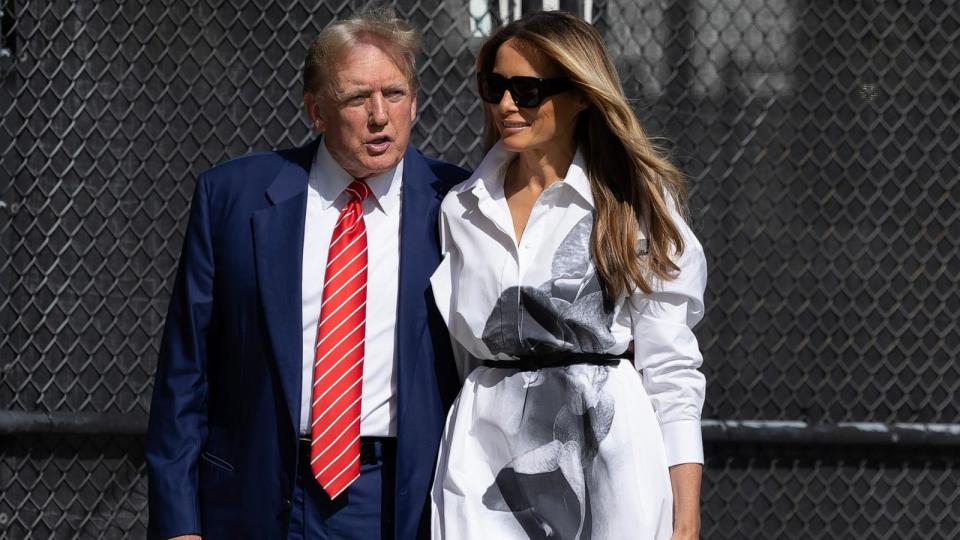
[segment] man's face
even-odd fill
[[[305,95],[305,107],[315,127],[324,134],[325,145],[335,160],[353,177],[359,179],[383,173],[397,165],[403,156],[409,141],[411,126],[416,114],[416,98],[412,93],[408,79],[398,65],[399,58],[394,58],[380,44],[360,43],[348,49],[334,64],[328,87]]]

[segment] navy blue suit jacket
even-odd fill
[[[303,148],[249,155],[223,163],[202,174],[198,180],[159,355],[146,448],[149,483],[149,537],[158,538],[200,532],[206,540],[285,537],[297,457],[301,378],[301,274],[308,173],[320,139]],[[437,221],[440,202],[448,189],[466,177],[464,169],[424,157],[411,147],[405,153],[401,209],[397,341],[397,419],[396,538],[403,540],[422,536],[426,531],[425,508],[446,410],[457,390],[448,333],[433,305],[428,279],[440,261]]]

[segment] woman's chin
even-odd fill
[[[503,135],[501,139],[504,148],[513,152],[522,152],[531,149],[531,144],[527,137],[522,136],[522,134],[516,134],[514,135]]]

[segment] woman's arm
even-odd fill
[[[698,369],[702,362],[702,356],[692,328],[704,316],[703,295],[706,284],[706,264],[702,247],[684,222],[676,218],[685,239],[685,251],[675,261],[680,270],[673,280],[656,283],[651,294],[635,293],[630,301],[633,331],[635,367],[640,370],[643,384],[649,396],[661,427],[674,498],[675,539],[697,538],[699,534],[699,503],[703,456],[700,419],[705,392],[705,379]]]
[[[456,307],[457,289],[459,285],[456,274],[458,270],[457,266],[461,258],[449,226],[447,214],[444,209],[452,205],[446,199],[439,215],[439,232],[441,263],[430,279],[434,298],[438,309],[449,331],[453,357],[460,385],[464,382],[467,376],[479,363],[461,344],[453,334],[453,328],[452,321]]]
[[[700,494],[702,470],[702,465],[698,463],[678,464],[670,468],[670,473],[674,502],[674,527],[673,540],[679,540],[698,539],[700,532]]]

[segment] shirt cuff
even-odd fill
[[[702,437],[700,420],[679,420],[660,425],[665,447],[668,467],[685,463],[704,463]]]

